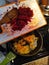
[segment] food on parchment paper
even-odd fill
[[[6,24],[10,23],[13,31],[19,30],[20,32],[23,28],[24,30],[26,25],[27,27],[27,28],[31,26],[32,26],[32,27],[37,25],[38,23],[39,22],[37,17],[34,17],[34,13],[32,9],[30,7],[26,7],[22,6],[21,8],[21,6],[18,8],[13,8],[13,9],[9,11],[7,9],[7,12],[5,16],[4,16],[0,22],[0,24],[8,23]]]
[[[29,53],[37,47],[37,45],[38,37],[37,37],[33,34],[31,35],[30,35],[20,40],[19,41],[14,43],[14,50],[18,50],[16,51],[20,54],[28,54]]]
[[[15,31],[16,30],[22,30],[22,28],[26,27],[24,26],[28,24],[28,21],[31,22],[31,19],[33,16],[34,15],[32,10],[28,7],[19,7],[19,9],[15,8],[14,7],[11,11],[7,12],[5,16],[4,16],[0,22],[0,24],[9,23],[10,22],[13,30]],[[7,9],[7,11],[8,11],[8,10]]]

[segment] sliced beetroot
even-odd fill
[[[25,28],[26,22],[22,20],[18,20],[17,26],[18,24],[18,29],[21,30],[24,26]]]
[[[31,17],[33,16],[33,12],[29,7],[25,8],[26,7],[20,7],[18,10],[19,15],[27,15],[28,17],[28,14],[30,18]]]
[[[27,8],[23,7],[20,7],[18,10],[18,14],[17,19],[16,17],[13,21],[12,19],[11,26],[12,24],[12,28],[15,32],[15,30],[22,30],[22,28],[26,27],[24,26],[28,24],[28,21],[31,22],[31,19],[33,16],[34,15],[32,10],[28,7]]]

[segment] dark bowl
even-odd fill
[[[29,33],[17,38],[14,42],[10,44],[10,47],[12,51],[13,52],[18,55],[25,56],[32,56],[38,53],[41,49],[43,45],[43,39],[41,33],[38,31],[33,31]],[[29,53],[27,54],[21,54],[19,53],[15,50],[13,45],[15,41],[16,41],[16,42],[20,40],[24,37],[30,35],[34,34],[37,38],[38,36],[37,47]]]

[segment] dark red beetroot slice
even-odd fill
[[[27,8],[23,7],[25,8],[20,7],[18,10],[18,13],[21,15],[27,15],[28,17],[28,14],[30,18],[31,17],[33,16],[33,10],[31,10],[28,6]]]
[[[13,25],[12,28],[14,31],[17,30],[18,30],[18,26],[17,25]]]
[[[18,25],[18,30],[21,30],[26,24],[26,22],[22,20],[17,20],[16,24]]]
[[[16,30],[21,30],[26,24],[27,23],[21,20],[17,20],[15,24],[15,21],[12,25],[12,29],[15,31]]]
[[[27,20],[31,17],[29,17],[25,15],[20,15],[19,14],[18,19],[25,20],[26,19]]]
[[[13,19],[11,22],[11,24],[15,24],[14,23],[16,24],[16,19]]]
[[[31,18],[27,16],[23,15],[19,15],[18,18],[18,20],[24,20],[22,21],[26,22],[27,25],[29,20],[30,23],[31,22]]]

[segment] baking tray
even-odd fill
[[[16,8],[23,5],[24,4],[29,7],[31,7],[31,9],[32,9],[34,13],[34,18],[35,16],[38,20],[38,24],[35,26],[34,27],[32,23],[31,22],[31,27],[29,24],[24,27],[21,31],[17,30],[11,35],[7,36],[7,34],[5,33],[0,34],[0,45],[14,39],[15,38],[16,38],[27,33],[35,30],[47,24],[45,19],[42,13],[38,4],[36,0],[30,0],[32,1],[26,0],[27,1],[20,2],[18,6],[16,3],[16,2],[2,6],[0,8],[0,13],[1,17],[0,15],[0,20],[3,18],[7,11],[7,8],[9,12],[13,7]],[[10,10],[9,8],[10,6]],[[2,14],[4,15],[1,15]],[[35,20],[35,22],[36,22],[36,21]]]

